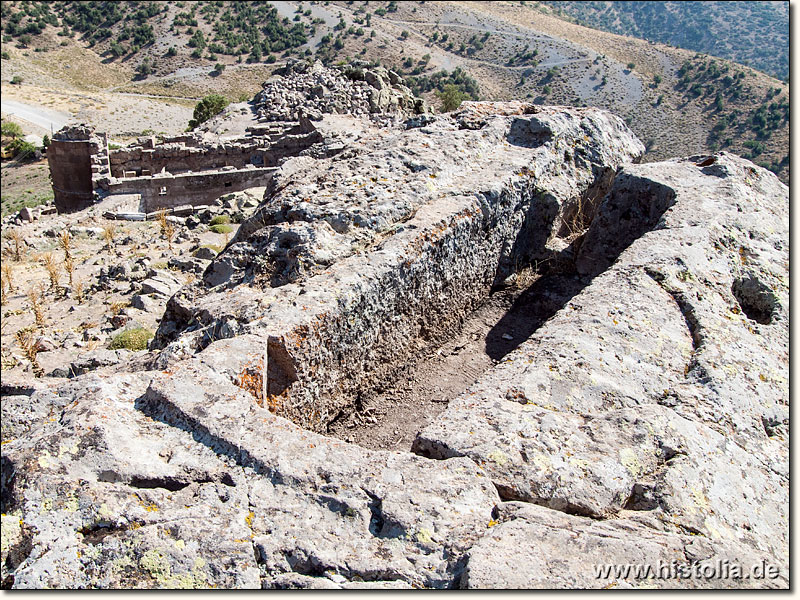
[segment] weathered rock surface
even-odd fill
[[[502,504],[492,529],[470,549],[460,584],[462,588],[550,589],[555,588],[689,588],[712,589],[732,587],[757,588],[788,588],[788,576],[769,577],[762,565],[771,563],[771,555],[754,552],[732,544],[683,533],[661,531],[632,519],[592,520],[569,515],[531,504],[510,502]],[[730,565],[739,565],[739,576]]]
[[[608,268],[512,354],[490,371],[415,440],[414,450],[430,457],[468,456],[489,471],[503,498],[529,501],[562,511],[599,518],[617,517],[623,509],[645,511],[659,529],[693,533],[740,546],[740,555],[755,550],[766,554],[788,574],[788,190],[778,179],[734,156],[718,157],[625,167],[601,205],[577,256],[578,269],[591,275]],[[630,244],[611,266],[610,257]]]
[[[499,498],[489,478],[470,460],[432,461],[409,454],[372,452],[303,430],[255,405],[251,396],[197,361],[168,376],[149,373],[84,378],[82,385],[61,390],[68,403],[59,420],[44,421],[33,435],[10,446],[3,455],[3,512],[20,520],[22,528],[3,550],[13,556],[14,584],[19,587],[278,587],[290,584],[294,574],[326,579],[331,588],[357,581],[446,588],[459,573],[461,554],[483,533]]]
[[[356,120],[338,152],[292,158],[283,165],[262,204],[198,281],[172,295],[156,341],[161,353],[31,389],[4,383],[2,448],[3,587],[449,588],[527,587],[788,587],[788,190],[771,173],[728,155],[631,166],[644,149],[618,118],[593,109],[542,108],[520,103],[473,103],[454,115],[411,120],[407,129],[377,128]],[[382,382],[429,340],[445,335],[514,272],[537,260],[583,288],[556,314],[459,397],[416,439],[413,453],[368,450],[319,434],[335,416],[356,406],[359,394]],[[777,575],[759,578],[658,576],[616,566],[716,569],[724,560],[748,573],[760,564]],[[171,295],[177,286],[157,275],[144,293]],[[350,118],[339,115],[316,122],[323,138]]]
[[[141,294],[146,295],[152,295],[168,297],[172,296],[175,292],[179,290],[181,286],[181,282],[172,274],[168,271],[162,270],[154,270],[151,277],[141,282]]]
[[[161,367],[200,350],[231,355],[224,338],[238,337],[233,373],[252,372],[268,380],[266,391],[281,414],[300,424],[320,431],[343,410],[348,410],[365,387],[390,376],[392,366],[417,351],[420,338],[433,339],[455,325],[488,296],[490,288],[528,260],[556,260],[571,253],[564,228],[586,196],[598,193],[617,167],[640,156],[643,147],[616,117],[595,109],[542,108],[523,103],[492,104],[468,103],[459,114],[438,117],[425,127],[406,130],[366,128],[348,151],[327,159],[297,158],[286,162],[261,207],[240,228],[230,245],[213,261],[201,280],[171,298],[153,345],[164,349],[158,363]]]

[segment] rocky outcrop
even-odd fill
[[[732,545],[741,559],[753,552],[765,553],[784,574],[788,572],[788,244],[788,191],[776,178],[731,155],[625,167],[603,201],[577,256],[578,271],[599,276],[543,327],[460,398],[454,400],[436,423],[418,434],[414,451],[435,458],[467,456],[488,470],[504,500],[522,500],[577,515],[639,521],[645,516],[650,526],[666,531],[689,532]],[[628,246],[611,266],[610,256]]]
[[[368,128],[341,153],[329,159],[296,158],[286,162],[262,206],[241,227],[231,243],[210,266],[201,281],[172,297],[153,344],[162,349],[158,368],[202,350],[207,355],[224,355],[228,371],[237,379],[248,372],[264,383],[257,390],[278,413],[319,432],[343,411],[351,410],[363,390],[392,376],[392,370],[417,351],[422,340],[434,339],[453,327],[488,296],[491,287],[531,260],[559,260],[572,252],[564,226],[579,205],[593,196],[619,165],[639,157],[643,147],[616,117],[594,109],[541,108],[518,103],[498,105],[472,104],[453,117],[440,117],[424,127],[404,130]]]
[[[407,121],[404,128],[378,128],[339,114],[318,120],[320,136],[339,152],[292,158],[279,170],[260,207],[196,282],[172,296],[155,342],[160,352],[3,400],[3,585],[18,587],[490,588],[494,587],[788,587],[788,190],[769,172],[728,154],[635,166],[643,148],[618,118],[594,109],[543,108],[521,103],[469,103],[457,114]],[[486,373],[417,436],[412,453],[367,450],[323,435],[332,418],[358,408],[359,395],[392,378],[394,370],[430,340],[444,336],[510,276],[528,264],[546,265],[580,290],[525,342]]]

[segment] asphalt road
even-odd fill
[[[12,115],[25,120],[33,124],[48,130],[57,131],[63,127],[72,117],[72,115],[46,108],[25,104],[21,102],[13,100],[0,99],[0,111],[5,114]]]

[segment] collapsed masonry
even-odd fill
[[[413,95],[396,74],[381,67],[351,66],[346,69],[324,67],[320,63],[292,62],[267,81],[253,104],[234,104],[219,120],[225,122],[228,115],[238,111],[253,112],[254,122],[239,137],[221,136],[210,131],[211,124],[196,132],[166,138],[157,142],[155,136],[139,138],[136,145],[110,150],[107,136],[84,124],[66,126],[54,135],[48,154],[56,207],[62,213],[80,210],[111,197],[111,203],[139,213],[150,213],[175,207],[208,205],[224,194],[267,185],[278,166],[288,158],[306,153],[319,155],[328,152],[329,148],[315,148],[322,140],[314,125],[325,114],[352,114],[386,120],[426,111],[424,102]]]
[[[402,128],[377,128],[356,118],[327,114],[314,126],[333,153],[291,157],[276,172],[260,207],[198,281],[181,289],[168,304],[149,363],[88,374],[3,403],[3,417],[19,433],[3,447],[3,568],[14,587],[437,587],[786,587],[788,583],[788,190],[773,174],[728,154],[635,165],[644,148],[619,119],[600,110],[534,106],[526,103],[468,103],[456,114],[407,120]],[[392,377],[394,368],[461,321],[516,269],[534,262],[550,264],[577,279],[583,288],[502,362],[490,368],[418,434],[411,452],[372,451],[325,436],[327,425],[340,413],[358,409],[359,395]],[[723,559],[749,569],[763,560],[780,571],[776,579],[641,579],[633,571],[597,578],[595,564],[670,563],[705,569]]]

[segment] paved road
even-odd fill
[[[7,99],[0,99],[0,109],[3,113],[16,116],[45,129],[55,132],[62,128],[73,117],[68,113],[61,112],[39,106],[29,105],[18,101]]]

